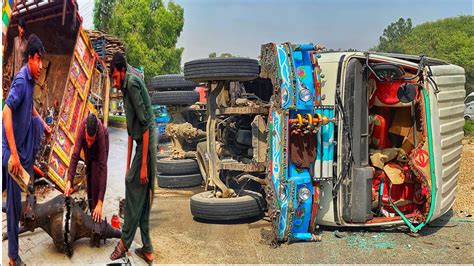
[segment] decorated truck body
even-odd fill
[[[185,77],[192,80],[209,83],[208,102],[208,138],[204,149],[198,149],[198,161],[206,178],[207,191],[191,197],[191,212],[197,218],[209,220],[224,220],[257,217],[267,210],[272,222],[272,237],[275,242],[317,240],[315,233],[318,225],[345,227],[360,227],[406,225],[415,232],[448,211],[453,204],[456,191],[463,136],[465,81],[464,69],[437,59],[406,55],[353,52],[339,53],[323,53],[320,48],[311,44],[270,44],[262,45],[260,64],[247,59],[194,60],[185,64]],[[239,82],[238,93],[231,92],[231,81]],[[260,188],[251,189],[248,183],[261,184]],[[262,203],[262,198],[267,198],[267,204]]]
[[[4,98],[8,93],[11,77],[11,67],[13,38],[17,35],[16,28],[19,19],[24,19],[26,23],[27,35],[34,33],[41,39],[46,50],[46,55],[43,61],[43,68],[40,79],[36,83],[34,95],[36,109],[50,125],[53,130],[53,134],[50,140],[44,138],[34,166],[36,176],[46,177],[53,181],[59,190],[63,190],[65,186],[66,175],[80,122],[91,112],[97,114],[106,126],[108,115],[109,79],[106,65],[95,53],[86,34],[82,28],[82,20],[79,15],[75,1],[30,1],[26,2],[18,2],[13,10],[10,26],[7,37],[5,53],[5,63],[3,71],[3,81]]]

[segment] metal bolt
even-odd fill
[[[320,78],[325,78],[325,75],[323,74],[319,75],[322,77]]]

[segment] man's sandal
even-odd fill
[[[138,248],[134,250],[135,254],[149,264],[152,264],[153,260],[153,256],[151,260],[147,257],[143,248]]]
[[[110,256],[110,258],[112,261],[125,257],[127,250],[124,246],[121,240],[117,243],[117,244],[114,250]]]

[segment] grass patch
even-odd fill
[[[465,122],[464,129],[465,133],[468,135],[474,135],[474,122],[470,120],[466,120]]]
[[[110,122],[114,121],[112,122],[122,123],[126,123],[126,117],[124,116],[119,116],[109,115],[109,122]]]

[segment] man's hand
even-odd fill
[[[19,174],[21,170],[21,165],[19,157],[17,153],[12,153],[11,156],[12,163],[12,167],[11,171],[14,176],[15,174],[15,176]]]
[[[48,124],[46,123],[42,124],[44,125],[44,131],[46,135],[50,136],[52,131],[52,130]]]
[[[147,166],[146,164],[142,164],[141,170],[140,173],[140,180],[142,185],[143,185],[147,184],[148,180],[147,175]]]
[[[68,197],[69,197],[72,191],[71,186],[71,182],[69,179],[66,183],[66,185],[64,195]]]
[[[102,220],[102,203],[103,202],[99,201],[96,206],[94,210],[92,215],[92,219],[96,222],[101,222]]]

